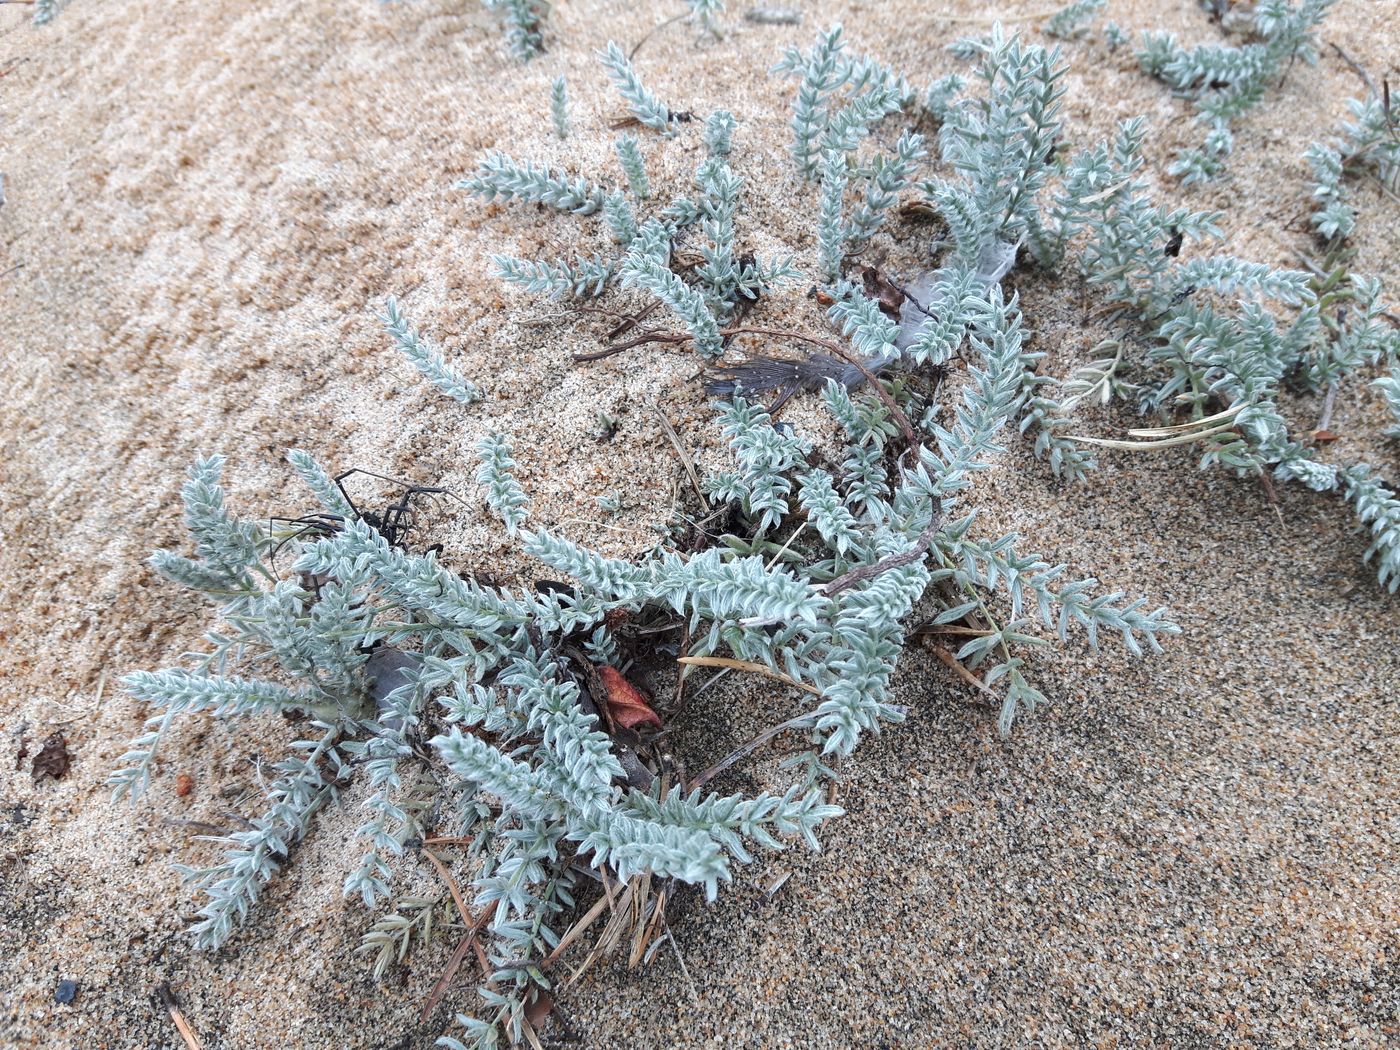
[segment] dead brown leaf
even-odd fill
[[[41,750],[32,760],[31,769],[33,780],[36,784],[47,776],[56,780],[63,778],[68,772],[71,764],[71,757],[62,732],[55,732],[46,739]]]

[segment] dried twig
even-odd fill
[[[970,671],[958,660],[952,652],[940,645],[929,643],[928,647],[942,663],[949,667],[959,678],[969,685],[999,701],[1002,699],[996,692]]]
[[[652,28],[637,42],[629,52],[627,57],[629,62],[633,60],[645,42],[657,32],[689,16],[688,11],[665,20]]]
[[[1318,431],[1329,431],[1338,390],[1338,385],[1335,380],[1330,383],[1325,396],[1320,418],[1317,428]]]
[[[907,551],[888,556],[872,564],[857,567],[826,584],[822,593],[829,597],[861,582],[920,559],[928,549],[941,526],[941,512],[936,509],[929,523],[916,539],[913,547]]]
[[[766,743],[787,730],[801,728],[807,728],[814,724],[815,716],[809,712],[783,722],[764,731],[707,770],[690,780],[686,787],[687,793],[702,786]]]
[[[425,849],[421,852],[433,865],[447,884],[459,912],[467,928],[463,939],[459,944],[443,973],[435,984],[420,1014],[420,1023],[425,1022],[433,1013],[462,962],[469,948],[475,948],[484,977],[489,975],[491,969],[477,938],[478,933],[494,910],[490,905],[484,908],[479,916],[473,918],[466,906],[458,885],[446,868],[431,852]]]
[[[1359,77],[1363,82],[1369,92],[1373,97],[1377,94],[1375,86],[1367,71],[1349,56],[1347,52],[1333,41],[1330,46]]]
[[[156,994],[163,1006],[167,1009],[178,1032],[182,1038],[188,1050],[203,1050],[202,1044],[189,1025],[179,1007],[172,990],[168,982],[163,981],[156,987]]]

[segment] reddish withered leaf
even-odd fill
[[[607,692],[607,710],[612,721],[623,728],[632,729],[644,724],[651,723],[660,729],[662,721],[649,704],[644,694],[627,680],[619,671],[609,666],[596,667],[597,673]]]

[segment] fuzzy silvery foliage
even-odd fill
[[[326,513],[267,528],[235,519],[225,506],[217,456],[197,462],[183,491],[195,558],[163,552],[153,562],[164,575],[203,591],[220,604],[230,627],[210,634],[210,649],[192,668],[130,674],[124,684],[137,699],[175,713],[208,712],[223,719],[305,711],[313,732],[270,770],[266,813],[230,837],[224,861],[187,871],[209,897],[194,932],[200,945],[215,947],[229,937],[320,810],[359,777],[369,792],[361,834],[369,846],[346,880],[345,892],[373,904],[390,893],[392,859],[419,828],[422,809],[400,771],[434,696],[452,727],[431,742],[457,780],[449,788],[467,832],[495,845],[478,852],[475,904],[493,909],[497,986],[513,987],[522,958],[545,953],[558,941],[548,924],[568,905],[572,878],[562,845],[573,842],[621,880],[641,871],[703,884],[712,896],[734,862],[750,859],[744,842],[777,848],[780,837],[797,835],[815,846],[815,826],[837,813],[814,788],[747,799],[660,794],[628,786],[612,746],[553,652],[557,639],[574,630],[592,631],[591,649],[605,658],[611,646],[600,620],[609,608],[639,608],[648,601],[702,609],[707,616],[810,618],[818,601],[806,584],[763,569],[761,559],[683,561],[671,555],[644,566],[617,568],[544,531],[524,534],[527,549],[590,584],[575,600],[485,589],[442,567],[436,558],[399,549],[352,511],[330,478],[300,452],[293,462],[326,502]],[[523,500],[503,438],[484,442],[482,476],[494,507],[515,529]],[[149,775],[155,742],[145,740],[114,780],[120,791],[140,790]],[[516,937],[521,921],[535,924],[536,939]],[[501,802],[499,813],[474,801],[482,795]],[[492,745],[471,734],[476,726],[493,735]]]
[[[1341,154],[1330,146],[1320,143],[1312,143],[1304,154],[1314,177],[1312,196],[1317,206],[1311,217],[1311,222],[1321,236],[1328,241],[1345,239],[1355,228],[1356,211],[1346,204],[1342,185],[1343,167]]]
[[[495,255],[493,259],[498,276],[510,283],[517,284],[532,293],[553,297],[567,295],[579,298],[599,296],[618,273],[617,263],[596,256],[588,259],[566,260],[525,260],[505,255]]]
[[[725,0],[686,0],[692,11],[692,16],[706,32],[714,36],[720,36],[720,24],[719,19],[725,9]]]
[[[551,82],[550,107],[551,122],[556,135],[561,140],[567,139],[570,131],[570,125],[568,109],[567,79],[561,74]]]
[[[1368,465],[1358,464],[1341,472],[1341,487],[1344,495],[1354,506],[1358,519],[1370,532],[1371,544],[1365,553],[1366,560],[1375,559],[1380,582],[1393,594],[1400,588],[1400,499],[1376,477]]]
[[[986,95],[965,98],[949,110],[939,134],[942,159],[962,177],[957,181],[935,179],[922,184],[926,195],[948,221],[961,261],[973,264],[995,243],[1026,241],[1041,262],[1049,260],[1049,237],[1040,220],[1039,197],[1049,180],[1054,151],[1061,125],[1059,114],[1065,68],[1058,50],[1025,44],[1016,36],[1006,38],[998,24],[989,37],[976,48],[977,74]]]
[[[1380,98],[1371,93],[1364,99],[1349,99],[1347,103],[1352,119],[1343,123],[1341,131],[1347,169],[1370,170],[1383,185],[1393,192],[1400,191],[1400,109],[1395,100],[1388,96]]]
[[[642,125],[657,131],[668,137],[675,134],[672,111],[646,88],[619,45],[611,41],[600,57],[617,89],[627,104],[631,115]]]
[[[625,286],[645,289],[663,300],[696,338],[700,350],[711,357],[721,350],[720,328],[740,306],[757,298],[763,289],[793,277],[796,272],[788,259],[761,260],[738,250],[735,220],[743,181],[727,163],[736,120],[722,109],[706,120],[703,133],[709,157],[696,167],[695,181],[698,197],[676,196],[664,207],[646,214],[641,206],[655,194],[635,137],[623,135],[616,142],[617,154],[635,204],[620,192],[528,162],[519,162],[495,153],[488,154],[474,175],[457,185],[489,200],[497,197],[542,203],[584,216],[599,211],[622,256],[609,259],[600,254],[581,258],[526,260],[503,254],[493,257],[499,276],[539,295],[599,296],[619,278]],[[705,259],[694,271],[694,284],[672,270],[671,260],[678,233],[698,222],[704,241],[698,248]]]
[[[1394,422],[1386,431],[1387,436],[1400,438],[1400,362],[1392,366],[1389,375],[1374,381],[1373,386],[1380,390],[1387,404],[1388,409]]]
[[[1347,201],[1346,176],[1369,175],[1392,193],[1400,188],[1400,115],[1389,100],[1370,94],[1364,99],[1348,99],[1347,105],[1354,119],[1343,123],[1340,135],[1327,142],[1313,142],[1304,154],[1314,177],[1312,196],[1317,206],[1310,220],[1323,238],[1332,243],[1345,239],[1355,228],[1356,211]]]
[[[615,150],[621,167],[626,177],[630,192],[637,200],[646,200],[650,195],[650,186],[638,141],[634,136],[622,135],[614,142]]]
[[[559,210],[581,215],[589,215],[601,209],[606,195],[604,190],[579,177],[572,177],[529,162],[519,163],[498,152],[492,152],[485,157],[474,174],[458,182],[455,188],[465,190],[490,201],[497,198],[543,204]]]
[[[1086,34],[1091,23],[1107,7],[1107,0],[1074,0],[1050,17],[1045,24],[1044,31],[1048,36],[1060,38],[1073,38]]]
[[[741,396],[735,398],[720,417],[721,426],[733,449],[737,463],[736,472],[719,474],[707,481],[707,491],[713,499],[735,499],[749,517],[756,519],[757,535],[761,535],[783,519],[790,510],[786,498],[791,490],[791,481],[785,476],[804,460],[811,448],[806,442],[773,426],[767,412],[760,406],[751,405]]]
[[[543,52],[542,23],[550,5],[544,0],[483,0],[485,7],[500,13],[504,22],[507,44],[513,56],[522,61],[528,61]]]
[[[513,475],[517,467],[509,441],[501,434],[494,432],[482,439],[476,449],[481,462],[476,477],[477,483],[484,489],[488,504],[505,525],[509,534],[514,536],[525,519],[528,499]]]
[[[706,147],[711,157],[728,157],[732,151],[732,139],[737,123],[733,115],[727,110],[717,110],[706,120],[704,135]]]
[[[843,218],[843,204],[848,178],[848,165],[844,153],[832,149],[827,154],[822,176],[817,236],[818,248],[818,268],[825,282],[832,283],[840,278],[845,251],[847,228]]]
[[[932,119],[940,124],[946,119],[950,108],[956,98],[966,88],[966,79],[957,74],[950,74],[933,81],[925,92],[920,101],[921,106]]]
[[[648,292],[662,301],[693,337],[697,348],[704,356],[715,357],[724,352],[722,325],[728,321],[742,301],[755,299],[762,289],[796,275],[788,259],[765,263],[756,259],[740,259],[736,247],[736,220],[743,180],[736,175],[723,157],[711,156],[697,167],[696,184],[700,192],[696,211],[704,241],[700,249],[703,261],[694,270],[696,283],[688,283],[670,267],[676,229],[659,220],[649,220],[641,228],[620,265],[623,285]]]
[[[864,176],[864,199],[854,211],[846,226],[845,237],[849,251],[860,251],[885,222],[890,210],[897,202],[899,194],[912,183],[918,164],[925,155],[923,135],[907,131],[898,138],[892,155],[876,155]]]
[[[481,392],[475,385],[461,377],[445,360],[440,351],[428,344],[405,318],[396,299],[390,296],[385,305],[385,312],[379,317],[398,348],[420,373],[444,394],[463,404],[469,404],[481,398]]]
[[[1335,0],[1263,0],[1254,7],[1252,30],[1256,39],[1239,47],[1213,44],[1184,48],[1170,32],[1145,33],[1137,56],[1143,69],[1178,92],[1192,96],[1197,109],[1196,120],[1208,128],[1200,146],[1181,151],[1167,170],[1187,183],[1210,181],[1220,176],[1234,144],[1229,124],[1257,105],[1296,60],[1311,65],[1317,61],[1315,32]]]
[[[630,246],[638,231],[635,210],[626,195],[619,191],[614,191],[605,198],[603,214],[604,220],[610,231],[613,241],[625,248]]]
[[[1199,443],[1202,467],[1218,465],[1242,474],[1293,480],[1319,491],[1339,491],[1361,510],[1350,473],[1323,460],[1279,407],[1289,385],[1317,396],[1363,368],[1388,365],[1400,358],[1400,338],[1385,321],[1379,282],[1354,275],[1320,284],[1306,272],[1278,269],[1229,256],[1185,253],[1187,243],[1220,238],[1219,214],[1167,209],[1151,201],[1140,150],[1146,125],[1139,119],[1122,122],[1114,141],[1081,152],[1071,160],[1053,210],[1058,255],[1072,242],[1081,246],[1077,262],[1088,284],[1103,288],[1109,299],[1137,311],[1148,342],[1142,362],[1129,362],[1121,353],[1105,364],[1095,383],[1099,390],[1135,401],[1141,410],[1162,413],[1185,410],[1203,425],[1202,432],[1165,441]],[[1138,381],[1126,382],[1121,371],[1146,366]],[[1374,498],[1370,521],[1385,519]]]
[[[815,179],[830,151],[853,152],[876,122],[902,109],[914,97],[906,81],[887,67],[868,59],[846,55],[842,27],[838,24],[819,34],[818,40],[806,55],[792,47],[772,71],[798,78],[799,84],[793,106],[792,127],[795,139],[789,149],[799,174],[806,182]]]
[[[703,293],[680,278],[670,267],[670,239],[664,226],[654,220],[644,226],[630,248],[622,264],[622,276],[625,285],[647,291],[663,302],[685,326],[694,339],[697,350],[705,356],[716,357],[724,350],[718,322],[706,302]]]
[[[207,712],[226,718],[304,711],[312,734],[292,744],[292,756],[274,765],[264,813],[224,840],[229,850],[222,862],[206,867],[182,869],[207,897],[193,934],[200,946],[218,947],[241,921],[318,810],[334,799],[350,762],[343,738],[373,714],[374,704],[363,669],[367,659],[357,642],[375,637],[374,615],[356,604],[354,579],[328,582],[280,579],[272,560],[284,538],[276,530],[235,518],[226,507],[221,480],[223,458],[215,456],[196,461],[182,492],[186,521],[194,546],[194,558],[163,550],[152,556],[152,567],[169,579],[203,593],[219,604],[229,627],[208,634],[209,650],[193,659],[193,667],[128,674],[124,688],[138,700],[163,710],[148,721],[145,733],[134,742],[110,781],[118,796],[142,794],[153,771],[159,738],[177,714]],[[303,455],[293,462],[331,502],[327,509],[336,515],[346,507],[333,483]]]

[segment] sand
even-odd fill
[[[471,444],[491,427],[511,434],[537,519],[619,556],[647,550],[687,484],[650,406],[660,404],[705,468],[724,462],[692,355],[667,348],[580,367],[568,355],[597,347],[604,325],[504,288],[490,273],[489,254],[591,246],[595,224],[470,199],[450,187],[489,147],[615,176],[607,125],[621,110],[593,56],[610,38],[632,44],[681,5],[557,2],[545,57],[523,68],[505,56],[493,18],[465,0],[164,3],[75,0],[48,29],[30,28],[25,7],[0,7],[0,289],[4,388],[0,432],[0,1046],[181,1047],[155,987],[167,980],[204,1047],[426,1048],[475,997],[466,971],[431,1019],[416,1017],[448,951],[436,944],[377,984],[353,949],[374,916],[340,895],[359,794],[323,818],[246,929],[214,955],[192,951],[183,933],[195,905],[170,863],[212,858],[189,821],[225,824],[295,727],[186,721],[172,734],[147,799],[114,805],[102,783],[146,714],[115,686],[124,671],[169,665],[213,623],[200,601],[157,579],[142,562],[150,549],[182,543],[177,493],[186,464],[199,452],[227,453],[230,499],[249,515],[309,507],[281,456],[300,446],[337,469],[358,466],[470,493]],[[825,853],[765,856],[712,905],[685,897],[670,916],[685,971],[667,951],[644,973],[602,966],[564,993],[547,1044],[595,1047],[1395,1046],[1400,1039],[1396,600],[1376,587],[1356,525],[1336,499],[1286,486],[1273,507],[1259,484],[1196,470],[1189,449],[1149,457],[1110,452],[1087,485],[1068,491],[1016,439],[979,494],[986,530],[1017,528],[1046,556],[1171,608],[1185,633],[1144,663],[1073,641],[1032,655],[1033,679],[1053,702],[999,741],[991,712],[926,653],[910,652],[897,683],[910,720],[861,746],[839,793],[848,815],[824,830]],[[784,153],[790,84],[765,73],[782,49],[841,19],[853,44],[922,82],[958,67],[941,45],[979,28],[980,4],[806,3],[801,28],[748,26],[732,11],[721,43],[676,23],[648,39],[636,63],[655,91],[679,108],[734,110],[746,247],[813,258],[814,190],[794,186]],[[1230,252],[1284,266],[1308,243],[1305,145],[1335,126],[1360,81],[1330,46],[1240,125],[1229,181],[1169,199],[1222,209]],[[1136,112],[1152,120],[1148,152],[1157,170],[1191,134],[1185,105],[1137,71],[1129,53],[1070,43],[1066,140],[1084,146]],[[733,679],[691,709],[674,747],[696,769],[798,707],[793,695]],[[1107,335],[1077,280],[1015,273],[1030,325],[1060,375]],[[387,345],[370,312],[389,292],[489,395],[463,411],[425,387]],[[534,571],[476,508],[441,512],[432,527],[453,565],[510,582]],[[1379,76],[1396,77],[1397,3],[1340,0],[1322,35]],[[1379,398],[1356,379],[1338,397],[1332,456],[1397,470]],[[1400,290],[1400,205],[1362,187],[1355,267]],[[1217,32],[1192,2],[1113,0],[1118,23],[1212,40]],[[702,148],[694,129],[670,144],[644,140],[653,183],[666,195],[684,189]],[[65,733],[74,761],[65,779],[32,784],[27,759],[53,731]],[[547,84],[568,75],[577,134],[561,144],[548,131]],[[879,240],[894,270],[918,268],[928,228]],[[782,782],[771,751],[721,782],[736,791]],[[764,305],[772,323],[819,324],[796,287]],[[404,888],[440,892],[422,861],[403,871]],[[821,413],[806,403],[788,417],[820,438]],[[604,522],[595,497],[618,492],[623,513]],[[600,410],[619,420],[612,442],[593,437]],[[59,980],[77,982],[73,1003],[54,1003]],[[1103,433],[1129,419],[1089,414]],[[1004,15],[1054,6],[1004,4]]]

